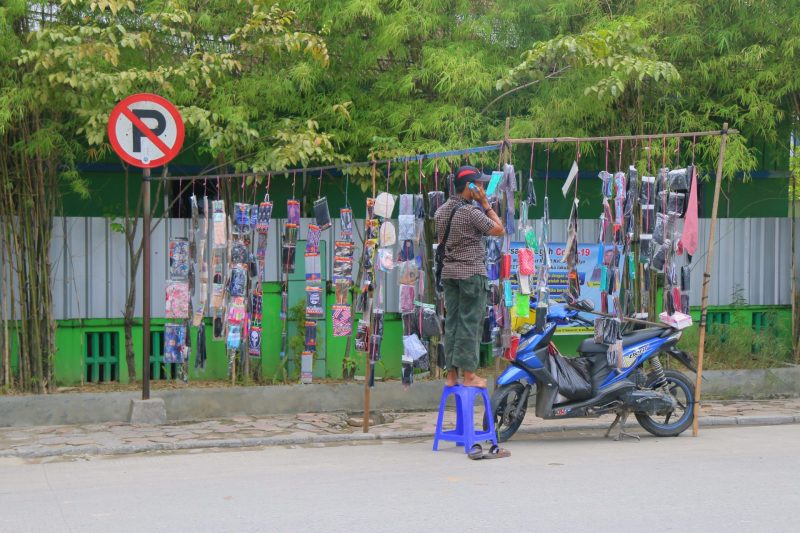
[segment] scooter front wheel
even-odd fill
[[[495,390],[491,398],[491,405],[497,437],[499,442],[504,442],[508,440],[513,436],[520,426],[526,414],[527,405],[520,405],[520,401],[525,390],[525,385],[519,382],[514,382],[500,387]],[[484,414],[484,430],[488,429],[488,420]]]

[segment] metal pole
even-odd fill
[[[739,134],[738,130],[732,129],[728,130],[721,130],[694,132],[668,133],[661,133],[642,135],[631,135],[579,137],[552,137],[530,138],[519,138],[507,139],[506,142],[513,144],[548,143],[561,143],[565,142],[570,143],[581,142],[631,140],[647,140],[655,138],[690,138],[708,136],[716,136],[726,134]],[[490,141],[486,145],[500,145],[505,141]]]
[[[709,234],[708,247],[702,289],[701,310],[696,381],[695,385],[693,419],[693,436],[697,436],[699,429],[699,411],[702,380],[704,349],[708,301],[708,292],[709,292],[715,245],[715,234],[724,160],[727,138],[728,122],[723,124],[721,144],[716,173],[711,222]]]
[[[144,206],[143,221],[143,289],[142,300],[143,306],[142,373],[142,400],[148,400],[150,396],[150,354],[151,350],[150,327],[150,294],[151,276],[150,261],[151,255],[150,251],[151,237],[151,189],[150,168],[145,168],[143,174],[143,202]]]

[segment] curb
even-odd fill
[[[364,433],[324,435],[311,435],[299,437],[259,437],[236,439],[202,440],[188,440],[171,443],[159,443],[137,444],[105,447],[100,445],[85,445],[43,449],[39,449],[35,446],[19,447],[12,450],[0,450],[0,458],[9,457],[32,459],[58,456],[125,455],[149,452],[220,448],[225,449],[247,448],[267,446],[282,446],[366,441],[383,441],[407,439],[432,438],[434,434],[429,431],[398,431],[382,433]],[[699,426],[756,426],[779,425],[800,423],[800,414],[792,415],[738,416],[734,417],[714,416],[700,417]],[[520,428],[517,433],[536,434],[608,429],[608,423],[595,422],[585,424],[565,426],[552,426]],[[634,427],[630,423],[625,427]]]

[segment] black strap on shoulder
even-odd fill
[[[455,214],[459,209],[465,206],[465,204],[460,204],[452,210],[447,224],[445,233],[442,240],[441,246],[444,253],[446,250],[446,244],[449,237],[452,221]]]

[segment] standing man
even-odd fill
[[[435,213],[436,230],[440,247],[450,221],[450,232],[445,247],[442,275],[446,312],[444,345],[447,370],[447,386],[457,385],[458,369],[462,370],[465,386],[486,388],[488,382],[475,374],[479,360],[479,349],[486,307],[488,285],[483,237],[488,235],[497,237],[505,235],[503,224],[488,202],[483,184],[489,181],[490,176],[484,175],[476,168],[471,166],[461,166],[453,177],[455,192]],[[477,201],[483,209],[476,207],[471,201]]]

